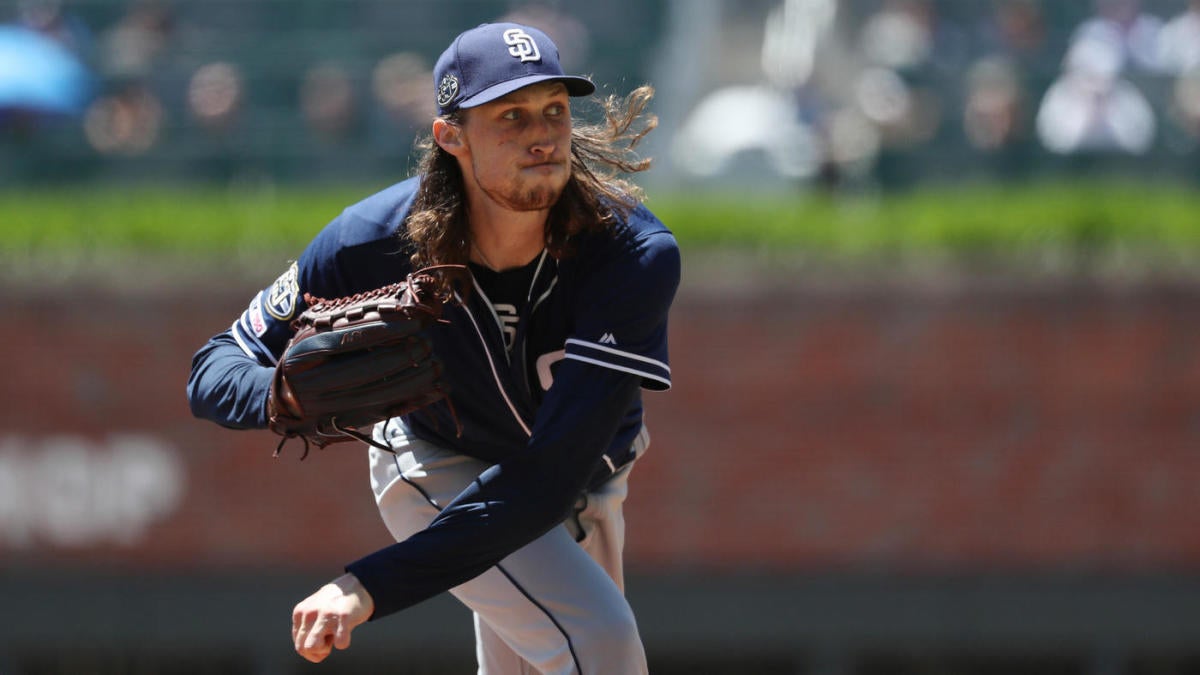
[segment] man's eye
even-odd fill
[[[508,120],[515,120],[519,119],[520,115],[519,111],[514,109],[515,110],[510,110],[503,113],[502,118]]]
[[[566,110],[565,106],[561,104],[556,104],[547,108],[547,114],[553,116],[559,116],[565,114]]]

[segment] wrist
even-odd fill
[[[353,597],[357,603],[363,620],[369,619],[374,614],[374,601],[370,594],[354,574],[347,572],[330,583],[345,596]]]

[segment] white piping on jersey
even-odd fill
[[[483,290],[473,272],[471,276],[474,288],[484,300],[500,333],[504,333],[504,325],[495,309],[494,304]],[[538,264],[532,277],[527,297],[527,304],[532,297],[532,293],[547,257],[547,252],[543,249],[538,260]],[[530,309],[530,315],[550,293],[558,280],[555,276],[547,290]],[[505,357],[511,364],[511,357],[506,350]]]
[[[499,392],[518,423],[528,436],[532,435],[531,431],[518,412],[508,395],[496,368],[490,349],[477,321],[459,294],[455,291],[455,297],[467,315],[476,331],[482,345]]]
[[[527,305],[532,299],[532,294],[543,267],[548,257],[547,251],[543,249],[538,265],[531,281],[529,292],[527,295]],[[556,286],[558,279],[556,274],[551,280],[547,288],[529,308],[529,316],[535,312],[542,302],[546,300]]]
[[[568,338],[565,344],[575,344],[636,360],[652,364],[664,370],[665,372],[670,373],[670,369],[668,365],[660,361],[636,354],[611,348],[602,344],[580,340],[575,338]]]
[[[488,307],[490,313],[501,335],[504,335],[504,327],[496,311],[493,303],[483,290],[472,272],[471,277],[475,290],[480,296],[484,300],[484,304]],[[511,358],[506,350],[505,355],[506,361],[511,362]]]
[[[529,317],[533,315],[541,304],[547,299],[556,286],[558,279],[557,275],[552,279],[547,289],[533,304],[528,313]],[[528,340],[524,340],[521,345],[521,357],[523,363],[527,363],[527,350]],[[535,273],[535,282],[537,277]],[[532,285],[531,292],[532,294]]]
[[[238,346],[243,350],[246,355],[256,360],[259,360],[259,355],[252,351],[242,338],[241,316],[231,326],[230,332]],[[272,353],[264,347],[262,353],[267,355],[270,360],[270,365],[273,366],[277,365],[277,360]],[[260,346],[263,343],[259,342]]]
[[[547,253],[545,249],[543,249],[539,257],[539,261],[532,278],[526,301],[527,305],[532,298],[532,293],[546,259]],[[545,295],[539,300],[544,299]]]
[[[547,289],[534,303],[530,311],[531,315],[537,309],[540,304],[546,300],[556,286],[558,279],[556,275],[551,281]]]
[[[246,354],[248,356],[257,360],[257,355],[254,354],[245,343],[241,337],[241,332],[240,328],[241,316],[233,322],[230,331],[235,340],[239,346]]]
[[[669,387],[671,386],[670,381],[651,373],[613,364],[611,362],[599,360],[573,354],[567,354],[564,358],[583,362],[626,373],[637,375],[643,378],[650,379],[660,382]]]
[[[531,317],[537,310],[541,303],[547,299],[557,284],[558,278],[556,274],[551,280],[546,290],[528,309],[527,316]],[[540,274],[542,268],[547,258],[547,253],[544,249],[532,280],[527,298],[527,304],[529,304],[532,298],[532,294]],[[521,360],[523,365],[528,365],[527,351],[528,339],[521,342]],[[541,378],[539,371],[539,385]],[[532,382],[528,386],[533,387]]]
[[[516,409],[505,388],[496,368],[495,362],[479,324],[467,305],[456,291],[455,297],[470,320],[479,338],[487,359],[498,390],[514,418],[527,435],[531,437],[532,432]],[[670,388],[670,382],[654,375],[600,361],[577,356],[567,357],[658,381]],[[566,343],[573,342],[658,365],[669,372],[669,367],[659,361],[607,348],[597,344],[572,339],[568,339]],[[483,299],[499,329],[503,332],[502,324],[490,300],[483,291],[474,275],[471,274],[473,285]],[[547,289],[527,311],[530,316],[547,299],[557,284],[558,279],[557,274],[551,281]],[[544,249],[535,271],[527,298],[527,303],[532,297],[532,293],[547,257],[547,253]],[[600,456],[614,475],[618,468],[607,451]],[[522,343],[522,362],[526,344]]]

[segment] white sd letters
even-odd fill
[[[539,49],[533,38],[522,29],[516,28],[505,31],[503,35],[505,43],[509,45],[508,53],[522,62],[533,62],[540,61],[541,57]]]

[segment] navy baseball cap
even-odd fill
[[[531,84],[550,80],[564,82],[570,96],[586,96],[596,91],[593,82],[585,77],[565,75],[560,64],[557,47],[546,34],[536,28],[514,23],[483,24],[460,34],[440,56],[433,71],[438,111],[443,114],[484,104]]]

